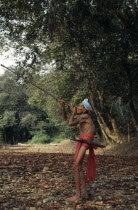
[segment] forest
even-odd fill
[[[114,143],[118,144],[137,140],[138,136],[138,51],[138,3],[134,0],[106,0],[108,1],[96,0],[26,0],[0,0],[0,52],[1,54],[11,48],[15,50],[16,66],[9,69],[16,71],[16,75],[7,70],[4,75],[0,75],[0,144],[16,144],[20,142],[47,143],[60,141],[64,139],[70,139],[73,135],[77,135],[79,131],[75,128],[69,127],[66,122],[62,122],[61,106],[55,99],[39,89],[36,86],[48,91],[58,98],[64,100],[72,106],[77,106],[84,98],[88,98],[93,107],[92,117],[96,126],[96,135],[103,141],[109,144]],[[67,111],[70,115],[70,110],[67,105]]]
[[[0,60],[7,52],[14,52],[8,55],[11,60],[14,55],[15,65],[10,65],[4,60],[0,63],[0,67],[6,72],[0,76],[0,210],[77,210],[97,210],[101,209],[118,210],[136,210],[138,206],[138,157],[138,49],[138,0],[132,0],[15,0],[0,0]],[[89,147],[89,156],[84,145],[79,149],[78,159],[74,162],[74,151],[76,147],[76,142],[71,140],[74,136],[77,140],[79,132],[77,126],[68,126],[67,122],[62,120],[62,109],[58,99],[65,100],[67,115],[70,116],[71,112],[70,107],[75,107],[87,98],[92,106],[91,117],[96,127],[95,142],[107,147],[99,148]],[[94,182],[87,183],[86,191],[84,174],[87,178],[87,166],[90,166],[90,172],[96,176]],[[66,198],[74,195],[69,201]],[[82,168],[86,169],[83,176]]]

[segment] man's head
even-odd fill
[[[79,114],[84,113],[88,111],[92,111],[92,107],[88,101],[88,99],[85,99],[78,105],[77,110],[78,115]]]
[[[86,112],[87,111],[83,104],[81,102],[77,107],[77,114],[81,114]]]

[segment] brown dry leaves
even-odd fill
[[[82,201],[73,203],[65,201],[65,197],[72,196],[75,192],[75,186],[72,168],[73,158],[73,154],[49,153],[1,153],[0,158],[0,209],[11,209],[15,210],[22,209],[30,210],[53,209],[69,210],[76,209],[118,209],[130,209],[134,210],[137,209],[138,203],[138,173],[137,175],[138,158],[134,157],[130,157],[122,158],[110,156],[96,156],[97,168],[97,178],[95,182],[88,184],[88,190],[91,195],[89,201]],[[84,164],[86,163],[86,158]]]

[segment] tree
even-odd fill
[[[28,139],[30,139],[37,133],[43,130],[44,131],[49,135],[49,129],[47,129],[47,127],[51,128],[52,130],[52,126],[50,127],[49,120],[48,120],[46,112],[42,111],[33,105],[29,105],[28,102],[28,97],[23,86],[23,85],[16,81],[14,76],[10,73],[9,72],[4,75],[0,77],[0,124],[1,142],[12,144],[16,144],[15,143],[28,141]]]
[[[33,0],[29,2],[15,1],[11,2],[7,1],[1,2],[1,17],[3,29],[8,37],[12,40],[16,40],[15,47],[26,55],[24,60],[18,64],[20,64],[19,72],[25,79],[29,75],[35,74],[45,67],[45,63],[54,63],[56,70],[53,74],[53,78],[54,84],[52,85],[55,93],[60,96],[68,95],[69,100],[74,99],[82,86],[86,91],[86,95],[88,95],[94,108],[95,114],[103,135],[107,141],[111,141],[120,142],[120,136],[124,135],[130,114],[131,114],[131,130],[138,129],[137,108],[137,84],[137,74],[136,69],[138,65],[137,60],[137,6],[136,2],[131,0],[123,1],[118,0],[114,1],[88,0],[81,0],[73,1],[67,0],[63,1],[51,0],[53,1]],[[57,84],[54,82],[55,74],[60,76]],[[68,78],[73,77],[73,81],[65,79],[68,74]],[[117,104],[120,99],[120,108],[117,107]],[[127,114],[123,111],[127,108]],[[60,83],[64,86],[62,89]],[[71,84],[68,89],[69,82]]]

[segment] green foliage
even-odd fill
[[[15,78],[10,75],[6,74],[5,75],[0,77],[0,128],[1,134],[0,136],[3,142],[11,144],[14,144],[18,142],[24,142],[31,138],[37,134],[41,131],[45,131],[45,135],[51,136],[55,133],[57,129],[52,122],[50,122],[46,113],[35,106],[27,103],[28,97],[25,92],[25,90],[21,84],[16,82]]]
[[[33,137],[28,143],[33,144],[44,144],[52,142],[51,141],[50,135],[49,137],[44,131],[42,131],[40,132],[34,136]]]
[[[37,116],[30,113],[31,112],[25,112],[27,113],[23,113],[20,123],[22,127],[27,127],[28,128],[32,127],[35,123],[36,119],[37,121]]]
[[[138,92],[137,80],[138,76],[138,51],[137,47],[138,43],[137,21],[138,17],[136,1],[126,0],[103,1],[99,0],[60,1],[56,0],[48,1],[40,0],[24,1],[20,0],[10,1],[0,1],[1,26],[3,30],[1,38],[2,43],[5,37],[13,41],[16,52],[22,57],[26,57],[18,62],[18,69],[19,75],[26,79],[30,79],[34,78],[36,82],[51,91],[58,97],[63,99],[73,105],[75,105],[81,101],[83,97],[91,97],[97,119],[100,112],[101,116],[101,124],[106,123],[113,132],[114,128],[110,120],[114,118],[115,121],[120,123],[119,127],[123,128],[127,120],[127,116],[131,116],[132,127],[138,130],[137,108],[138,102],[137,92]],[[34,103],[40,109],[47,112],[50,120],[51,118],[54,125],[61,123],[61,107],[53,100],[36,90],[31,89],[29,96],[30,103]],[[121,97],[121,107],[126,105],[128,114],[124,117],[125,123],[122,118],[126,114],[121,115],[117,109],[111,112],[111,107],[115,107],[116,103]],[[12,107],[12,101],[14,105],[14,94],[9,103],[8,106]],[[5,102],[7,97],[6,94],[0,97]],[[47,68],[48,64],[54,65],[49,69]],[[49,74],[42,75],[42,70]],[[56,133],[55,129],[53,132]]]
[[[65,139],[69,139],[73,137],[75,134],[77,136],[79,134],[79,130],[78,127],[74,126],[68,126],[68,123],[64,121],[60,123],[59,128],[59,133],[62,133],[60,134],[64,133],[64,135]]]
[[[0,123],[0,127],[10,127],[11,125],[11,127],[17,124],[17,121],[15,116],[16,112],[14,111],[10,111],[6,110],[3,114],[3,116]]]
[[[55,143],[60,143],[61,141],[66,139],[65,134],[64,132],[60,132],[60,134],[58,135],[54,135],[56,136],[52,137],[51,141]]]

